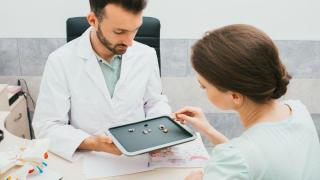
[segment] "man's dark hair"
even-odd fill
[[[90,0],[90,7],[92,12],[94,12],[96,16],[100,19],[104,16],[104,9],[106,5],[110,4],[114,4],[118,5],[122,7],[130,12],[135,13],[135,14],[140,12],[145,8],[147,4],[147,0]]]

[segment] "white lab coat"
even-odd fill
[[[73,155],[77,148],[83,140],[91,135],[103,133],[108,127],[119,124],[141,120],[151,117],[170,114],[171,110],[167,102],[167,98],[161,94],[162,90],[156,53],[154,49],[138,42],[134,42],[132,46],[128,48],[126,53],[122,57],[120,78],[116,85],[113,97],[111,98],[104,79],[102,72],[98,63],[90,42],[90,27],[82,36],[63,46],[49,55],[45,68],[41,84],[35,112],[33,120],[33,127],[37,138],[49,138],[51,141],[50,150],[66,159],[71,160]]]

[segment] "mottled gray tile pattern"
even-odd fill
[[[33,38],[25,39],[0,39],[0,53],[1,51],[0,60],[0,75],[31,75],[29,76],[41,75],[48,55],[53,51],[64,44],[65,44],[65,39],[61,38]],[[320,78],[320,71],[317,70],[320,68],[320,41],[296,41],[292,40],[288,41],[282,40],[274,41],[279,48],[280,56],[287,68],[294,78]],[[193,76],[195,74],[190,62],[191,52],[191,46],[198,40],[192,39],[161,39],[162,77],[178,77]],[[16,62],[20,62],[20,65]]]
[[[207,113],[206,116],[211,125],[217,129],[220,132],[230,139],[237,137],[241,135],[244,129],[240,121],[240,120],[239,116],[235,113]],[[202,137],[204,143],[206,147],[212,147],[214,146],[203,134]]]
[[[62,46],[66,43],[66,40],[62,38],[58,39],[56,38],[53,38],[49,39],[39,39],[40,48],[41,52],[41,56],[45,58],[46,59],[47,59],[48,55],[57,49]]]
[[[182,40],[168,39],[164,39],[166,40],[161,40],[161,68],[162,76],[169,76],[182,77],[186,76],[187,71],[187,67],[188,51],[187,53],[188,46],[189,41],[181,39]]]
[[[0,75],[20,75],[21,73],[20,68],[19,57],[17,41],[16,39],[9,39],[11,38],[6,39],[2,38],[4,39],[0,39]]]
[[[197,40],[190,39],[188,42],[188,48],[187,52],[188,51],[187,66],[187,76],[194,76],[195,74],[195,72],[193,68],[192,69],[191,59],[192,51],[192,47],[196,42]]]
[[[280,57],[290,73],[291,73],[294,78],[320,78],[320,42],[318,41],[275,41],[275,42],[279,49]]]
[[[295,99],[299,100],[304,104],[305,104],[308,110],[312,113],[320,113],[320,94],[319,96],[320,88],[320,79],[292,79],[289,84],[287,93],[286,94],[282,99]]]
[[[276,40],[275,43],[279,49],[280,57],[290,73],[292,74],[294,78],[320,78],[320,71],[317,70],[320,68],[320,41],[298,41],[292,40],[288,41],[284,40]],[[181,65],[185,60],[186,66],[186,76],[194,76],[194,71],[191,66],[190,60],[191,56],[191,46],[198,40],[192,39],[188,40],[187,46],[182,47],[181,44],[187,40],[181,40],[177,39],[175,40],[163,40],[160,42],[165,42],[161,44],[162,51],[161,53],[163,57],[162,60],[164,67],[166,63],[174,61],[176,63],[178,59],[179,64],[170,63],[170,68],[176,70],[177,67],[180,70],[177,72],[173,72],[169,70],[165,69],[164,70],[163,76],[175,76],[180,77],[182,73],[181,72]],[[187,55],[187,58],[183,59],[185,57],[174,57],[166,53],[173,52],[175,48],[185,48],[183,51],[182,49],[179,51]]]
[[[320,139],[320,114],[311,114],[312,117],[317,130],[319,139]]]
[[[65,43],[63,39],[19,39],[18,42],[19,50],[22,75],[30,75],[28,76],[42,75],[44,68],[48,55],[56,49],[61,46]]]
[[[20,62],[22,73],[22,75],[41,75],[43,71],[45,63],[45,59],[42,57],[42,53],[40,49],[40,46],[39,39],[19,39],[18,42],[19,49],[19,53],[21,58]]]

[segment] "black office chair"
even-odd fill
[[[158,59],[159,69],[160,71],[161,69],[160,52],[160,26],[161,28],[160,22],[158,19],[151,17],[143,17],[143,23],[141,27],[139,29],[135,38],[135,40],[142,43],[154,48],[156,51]],[[71,17],[73,18],[68,18],[66,22],[67,36],[67,42],[68,42],[82,35],[85,31],[90,26],[88,22],[87,21],[86,17]]]

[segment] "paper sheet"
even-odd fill
[[[92,152],[88,153],[84,156],[84,160],[83,169],[85,176],[90,179],[93,178],[107,177],[121,175],[129,174],[151,170],[156,168],[167,167],[204,167],[208,160],[209,160],[209,156],[203,144],[200,134],[197,134],[198,138],[196,140],[169,148],[169,150],[164,150],[154,156],[149,155],[148,153],[146,154],[131,157],[123,156],[115,156],[110,154],[104,153]]]
[[[169,150],[159,151],[161,152],[155,155],[150,158],[150,167],[156,168],[159,167],[204,167],[207,162],[209,159],[209,155],[204,146],[201,137],[199,133],[197,135],[197,139],[193,141],[179,145],[171,147]]]
[[[84,158],[84,162],[83,167],[85,176],[89,179],[93,178],[106,177],[121,175],[137,173],[139,172],[151,170],[152,168],[148,167],[149,155],[147,154],[132,157],[120,156],[116,156],[109,154],[96,152],[92,152],[87,154]]]

